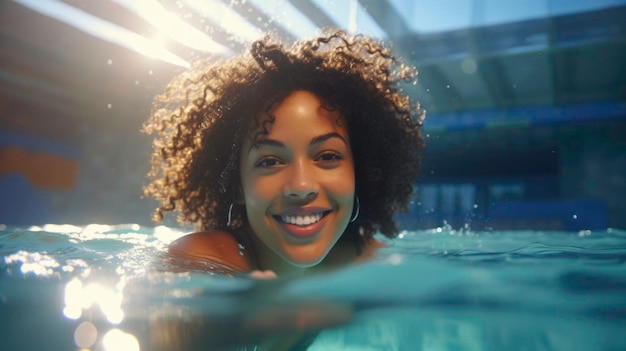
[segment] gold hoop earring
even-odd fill
[[[351,223],[355,222],[359,215],[360,211],[360,202],[358,196],[355,197],[356,203],[356,210],[354,214],[350,220]]]
[[[234,202],[230,204],[227,216],[227,226],[230,227],[232,223],[232,211],[234,204]]]

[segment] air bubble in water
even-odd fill
[[[467,58],[462,61],[461,66],[462,71],[467,74],[473,74],[475,73],[477,69],[477,65],[476,61],[472,58]]]

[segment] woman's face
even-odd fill
[[[272,252],[291,264],[300,267],[313,266],[323,260],[342,234],[349,223],[353,208],[355,185],[353,161],[346,124],[338,112],[325,109],[317,96],[307,91],[294,91],[271,111],[276,121],[267,125],[269,133],[258,139],[255,146],[247,136],[241,148],[240,167],[248,221],[256,237]],[[261,116],[261,123],[268,117]]]

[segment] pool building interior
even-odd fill
[[[87,2],[75,0],[51,1],[18,0],[1,2],[0,7],[0,225],[27,226],[47,223],[104,224],[133,223],[152,226],[151,214],[157,203],[141,196],[151,152],[150,137],[139,132],[149,113],[151,101],[172,77],[186,68],[193,59],[209,55],[219,59],[239,51],[263,31],[272,30],[288,41],[313,35],[319,28],[331,26],[371,35],[390,42],[393,50],[419,70],[419,83],[403,89],[428,111],[423,130],[426,143],[421,174],[409,212],[398,216],[402,229],[426,229],[446,225],[471,229],[574,231],[626,228],[626,0],[604,0],[581,2],[562,0],[451,0],[434,2],[405,0],[157,1],[138,2],[119,0]],[[177,225],[168,216],[165,225]]]

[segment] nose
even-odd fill
[[[314,171],[311,167],[308,167],[306,160],[302,160],[292,164],[292,172],[290,172],[290,176],[285,183],[283,190],[283,194],[288,198],[301,200],[313,198],[317,195],[319,190]]]

